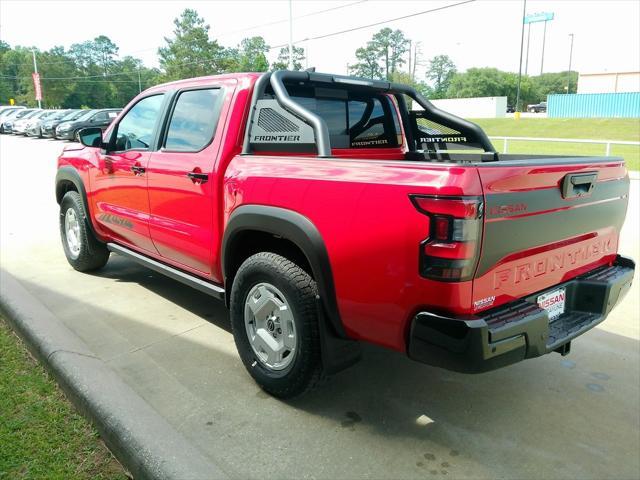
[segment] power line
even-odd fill
[[[215,40],[222,37],[238,33],[246,32],[260,28],[284,23],[290,20],[287,18],[263,24],[256,25],[249,27],[232,31],[223,32],[216,36]],[[354,2],[325,9],[312,12],[292,18],[295,20],[310,17],[332,11],[349,7],[369,1],[370,0],[359,0]],[[123,56],[130,56],[135,53],[145,52],[158,49],[158,47],[149,47],[149,48],[132,51],[125,54],[118,54],[119,59]],[[50,62],[37,62],[41,65],[51,65],[71,62],[74,60],[70,59]],[[29,62],[15,64],[16,66],[23,65],[31,65],[31,63]]]
[[[402,16],[384,20],[368,24],[339,31],[307,38],[296,41],[296,43],[326,38],[376,26],[383,24],[427,14],[475,2],[477,0],[465,0],[460,2],[430,9]],[[54,77],[46,78],[42,77],[41,80],[55,80],[80,79],[93,78],[85,76],[86,77]],[[210,60],[199,60],[199,61],[180,63],[179,66],[201,65],[210,63]],[[130,73],[124,73],[101,75],[93,76],[99,78],[114,75],[126,75]],[[278,48],[286,47],[288,43],[275,46],[268,48],[271,50]],[[22,78],[32,78],[30,77],[14,77],[0,76],[0,78],[11,78],[15,79]],[[368,0],[362,0],[360,1],[345,5],[343,7],[363,2]],[[115,80],[109,80],[99,81],[96,82],[102,83],[107,81],[114,82],[119,82]],[[84,82],[90,82],[88,79]],[[333,9],[339,8],[335,6]],[[122,83],[127,83],[127,80]],[[313,14],[306,14],[309,16]]]
[[[340,9],[363,3],[369,0],[360,0],[354,2],[325,9],[298,16],[293,18],[293,20],[296,20]],[[254,30],[260,28],[279,24],[289,22],[288,18],[271,22],[233,31],[225,32],[221,33],[220,36],[229,35]]]
[[[376,26],[404,19],[426,14],[451,8],[475,2],[477,0],[466,0],[457,3],[431,9],[402,16],[373,23],[348,29],[312,37],[308,37],[297,41],[294,43],[299,43],[305,41],[316,40],[351,32]],[[276,46],[270,47],[270,50],[287,46],[289,44],[282,44]]]

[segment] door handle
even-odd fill
[[[584,172],[586,173],[569,174],[564,177],[561,187],[563,198],[571,198],[587,196],[591,194],[596,184],[598,172]]]
[[[194,184],[203,184],[207,182],[208,180],[208,174],[194,171],[195,172],[188,172],[186,175],[191,179]]]
[[[143,167],[139,165],[133,165],[131,168],[135,175],[141,175],[145,173],[146,169]]]

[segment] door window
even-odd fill
[[[108,117],[106,112],[100,112],[98,113],[92,117],[91,122],[97,123],[100,122],[104,122],[106,121]]]
[[[220,89],[201,89],[181,92],[176,101],[167,132],[164,148],[169,151],[192,152],[200,151],[211,142],[219,115],[218,100],[220,94]]]
[[[162,104],[164,95],[160,94],[143,98],[128,111],[118,124],[116,132],[115,151],[138,150],[148,150],[151,144],[154,130]]]

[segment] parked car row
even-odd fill
[[[41,138],[52,138],[77,141],[78,132],[84,127],[99,127],[104,131],[117,116],[121,109],[117,108],[97,109],[82,109],[52,110],[33,108],[27,108],[20,106],[0,107],[0,133],[7,134],[23,135]]]

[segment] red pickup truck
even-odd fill
[[[90,271],[104,266],[113,251],[228,303],[234,338],[244,366],[263,389],[278,397],[290,397],[306,391],[320,378],[353,364],[360,357],[359,341],[367,341],[404,353],[417,361],[461,372],[482,372],[555,351],[567,355],[572,340],[602,321],[630,288],[636,265],[616,252],[627,207],[629,180],[623,159],[612,157],[569,157],[498,154],[479,126],[437,109],[412,88],[401,84],[310,72],[281,72],[204,77],[154,86],[134,99],[103,134],[97,127],[80,131],[81,145],[67,146],[59,157],[55,191],[60,210],[60,229],[65,256],[76,271]]]

